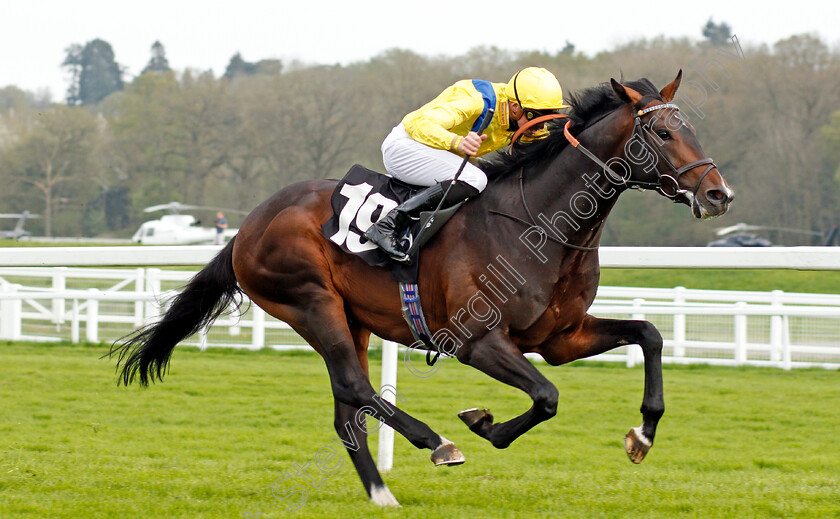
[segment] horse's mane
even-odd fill
[[[563,133],[563,127],[566,123],[565,118],[548,122],[546,127],[549,131],[549,135],[542,139],[520,142],[504,151],[497,153],[493,158],[481,162],[481,167],[490,178],[499,178],[518,171],[522,168],[531,166],[556,156],[567,146],[568,142]],[[569,115],[573,123],[570,130],[573,135],[577,135],[604,116],[618,109],[625,104],[614,92],[610,83],[605,82],[567,96],[567,100],[571,107]],[[644,78],[622,83],[643,95],[659,96],[659,92],[650,80]]]

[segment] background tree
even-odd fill
[[[67,92],[67,104],[88,106],[95,105],[112,93],[121,90],[123,86],[121,66],[115,61],[114,53],[109,43],[100,39],[96,39],[89,42],[83,47],[77,44],[73,44],[66,49],[66,57],[62,65],[71,72],[71,84]]]
[[[826,152],[825,158],[827,170],[835,182],[834,190],[840,199],[840,109],[831,114],[829,123],[821,128],[821,136]],[[840,216],[835,218],[840,224]]]
[[[151,58],[144,69],[142,70],[141,74],[148,72],[164,73],[171,70],[169,64],[168,60],[166,57],[164,46],[159,41],[155,41],[151,47]]]
[[[572,55],[574,54],[576,46],[568,40],[566,40],[564,46],[560,52],[561,54]]]
[[[99,131],[96,117],[86,110],[57,105],[46,112],[33,117],[17,141],[6,149],[2,161],[2,169],[8,176],[10,190],[22,199],[41,199],[41,208],[23,207],[43,213],[44,232],[48,236],[52,236],[54,216],[58,213],[69,209],[73,213],[72,224],[79,227],[85,202],[90,196],[90,175],[96,161],[95,156]],[[65,225],[63,232],[69,232]]]
[[[724,22],[716,25],[711,18],[710,18],[702,30],[703,35],[711,45],[716,46],[726,45],[732,36],[730,26]]]
[[[230,81],[235,77],[245,75],[254,75],[257,71],[257,65],[246,61],[242,58],[241,53],[237,52],[229,61],[223,76]]]
[[[30,95],[26,92],[14,86],[9,86],[4,88],[0,88],[0,114],[9,115],[13,115],[24,112],[29,108],[30,104],[29,99]]]
[[[380,144],[404,115],[420,106],[456,80],[475,77],[503,83],[524,66],[543,66],[556,73],[566,94],[621,76],[627,79],[647,77],[660,86],[672,80],[678,68],[684,69],[684,82],[676,101],[738,195],[731,212],[714,222],[695,223],[684,206],[665,203],[657,194],[629,192],[620,199],[604,231],[604,245],[701,245],[712,239],[714,227],[743,222],[819,230],[838,224],[840,151],[840,53],[813,35],[795,35],[770,45],[743,49],[746,59],[733,60],[718,51],[734,52],[726,24],[711,22],[713,30],[703,42],[659,37],[629,42],[593,56],[572,52],[514,52],[494,47],[478,47],[458,56],[424,56],[402,49],[391,49],[369,60],[345,66],[319,66],[268,59],[248,63],[238,54],[231,58],[225,77],[216,78],[210,73],[162,71],[140,75],[125,89],[98,102],[95,137],[76,145],[72,164],[85,164],[85,176],[78,168],[64,175],[86,180],[52,182],[52,212],[63,216],[52,221],[52,231],[71,234],[112,231],[126,236],[148,217],[141,208],[170,200],[250,210],[272,192],[299,179],[339,177],[355,162],[382,171]],[[0,211],[42,210],[48,195],[35,184],[47,185],[49,147],[34,144],[48,139],[47,120],[58,119],[44,99],[11,87],[0,90],[0,182],[13,188],[14,196],[0,196]],[[85,46],[68,47],[68,66],[80,101]],[[701,116],[692,109],[700,85],[705,91]],[[768,235],[776,243],[799,244],[793,235]],[[32,222],[33,230],[44,224],[42,219]],[[709,44],[716,38],[724,47]],[[59,208],[56,199],[69,201]]]
[[[14,86],[9,86],[4,88],[0,88],[0,150],[6,145],[10,144],[19,138],[19,134],[26,126],[22,124],[28,113],[32,108],[31,98],[30,94]]]
[[[258,74],[273,75],[282,73],[282,61],[275,59],[265,59],[254,63],[245,61],[238,51],[230,60],[227,66],[223,77],[230,81],[237,77],[248,76],[252,76]]]
[[[226,82],[220,82],[205,74],[196,77],[190,72],[184,74],[179,82],[172,72],[164,74],[145,74],[137,78],[122,96],[104,106],[108,123],[113,135],[112,157],[115,185],[126,185],[130,188],[134,216],[140,216],[143,207],[173,200],[202,205],[206,188],[226,192],[227,186],[214,180],[219,168],[225,163],[228,152],[224,136],[231,131],[231,117],[226,100]]]

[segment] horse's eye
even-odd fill
[[[668,131],[664,130],[659,130],[657,131],[656,132],[657,136],[664,140],[666,140],[670,139],[670,134]]]

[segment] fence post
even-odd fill
[[[681,358],[685,356],[686,324],[686,318],[685,314],[675,314],[673,320],[673,338],[674,342],[673,355]],[[674,288],[675,295],[674,300],[675,306],[683,307],[686,301],[685,293],[687,288],[680,286]]]
[[[22,327],[22,302],[20,298],[14,299],[4,299],[0,301],[0,339],[11,340],[15,340],[20,338]],[[8,294],[18,293],[20,285],[3,282],[0,285],[0,293]]]
[[[22,324],[23,318],[22,314],[23,300],[22,298],[17,298],[11,301],[12,305],[12,313],[13,317],[11,322],[12,328],[12,340],[19,340],[22,336]],[[19,292],[22,287],[20,284],[14,286],[15,291]]]
[[[775,290],[771,292],[771,307],[778,309],[778,313],[771,316],[770,325],[770,360],[777,363],[781,361],[783,325],[782,314],[782,301],[783,291],[779,290]]]
[[[52,270],[52,289],[57,292],[62,292],[66,290],[66,275],[68,268],[66,267],[54,267]],[[65,314],[65,302],[64,298],[56,298],[52,300],[52,322],[55,324],[63,324],[65,321],[64,312]]]
[[[208,346],[208,335],[210,324],[201,328],[198,333],[199,337],[199,349],[204,352]]]
[[[79,302],[78,298],[74,298],[72,302],[71,330],[71,342],[75,344],[80,342],[80,321]]]
[[[387,341],[383,340],[382,347],[382,368],[381,377],[380,398],[392,404],[396,404],[396,394],[398,354],[398,344],[392,341]],[[394,430],[382,422],[379,431],[378,456],[377,464],[378,468],[381,472],[388,472],[392,469],[393,463]]]
[[[782,355],[782,368],[789,371],[792,367],[792,360],[791,343],[789,323],[789,318],[786,314],[783,318],[782,333],[782,344],[783,348]]]
[[[627,344],[627,357],[626,364],[628,368],[634,367],[638,363],[640,356],[641,348],[639,345]],[[639,298],[635,298],[632,305],[633,309],[637,311],[632,314],[631,319],[636,320],[645,320],[645,315],[641,311],[642,304],[644,303],[644,299]]]
[[[742,365],[746,363],[747,357],[747,314],[737,313],[734,317],[735,361],[737,365]],[[747,306],[746,302],[736,302],[735,307],[740,310],[745,310]]]
[[[260,307],[253,305],[252,310],[253,314],[252,319],[253,324],[252,329],[252,343],[253,349],[262,349],[265,345],[265,313]]]
[[[11,340],[12,336],[11,327],[12,312],[11,299],[2,299],[0,302],[0,339]],[[7,294],[14,291],[11,284],[4,281],[0,283],[0,293]]]
[[[144,305],[143,301],[139,300],[134,303],[135,308],[134,313],[134,326],[139,327],[143,325],[144,319]],[[140,293],[144,292],[145,286],[145,268],[137,268],[135,271],[135,292]]]
[[[93,297],[88,300],[86,331],[86,342],[97,343],[99,342],[98,328],[99,308],[99,300]],[[92,288],[87,291],[92,295],[96,295],[100,293],[99,289]]]
[[[161,284],[160,275],[161,269],[153,268],[149,268],[146,273],[146,277],[145,281],[146,287],[146,291],[155,297],[146,301],[144,307],[144,322],[148,324],[154,320],[164,308],[158,308],[158,304],[161,294]]]
[[[12,340],[19,340],[22,335],[22,310],[23,302],[22,298],[15,298],[10,301],[11,314],[10,325],[10,334]],[[19,293],[22,286],[18,284],[13,284],[11,290],[15,293]]]
[[[11,339],[11,333],[9,328],[10,324],[11,314],[10,300],[2,299],[0,302],[0,339],[8,340]],[[12,292],[11,285],[3,280],[0,284],[0,293],[6,294]]]
[[[244,316],[244,312],[242,310],[242,305],[234,305],[231,311],[230,318],[232,322],[231,326],[227,329],[230,336],[235,337],[241,335],[241,322]],[[253,306],[255,309],[260,307]]]

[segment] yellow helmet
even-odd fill
[[[535,110],[555,110],[569,107],[563,101],[562,89],[556,77],[549,71],[544,68],[528,67],[518,72],[511,79],[505,89],[505,95],[512,100],[516,100],[518,104],[524,108],[529,108]]]

